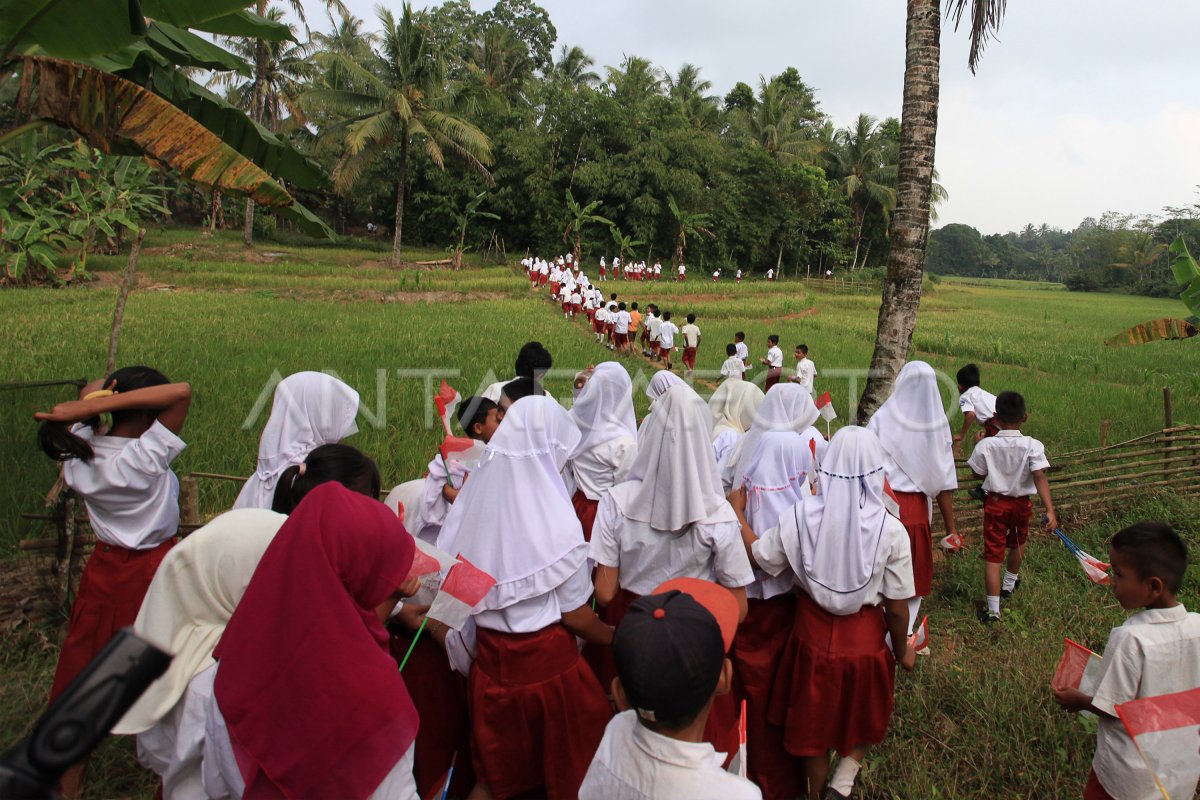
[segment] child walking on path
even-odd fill
[[[1029,497],[1037,493],[1047,514],[1046,529],[1052,531],[1059,526],[1051,497],[1046,471],[1050,467],[1043,443],[1020,433],[1020,427],[1027,419],[1025,400],[1018,392],[1006,391],[996,397],[996,416],[1002,429],[994,436],[980,440],[967,464],[978,477],[984,478],[983,488],[987,495],[984,508],[984,544],[986,607],[980,614],[980,621],[989,624],[1000,620],[1000,600],[1011,596],[1020,586],[1019,572],[1023,559],[1032,507]],[[1001,566],[1006,564],[1002,583]]]
[[[701,339],[701,331],[695,323],[696,317],[695,313],[689,313],[686,318],[687,321],[680,332],[684,340],[683,363],[689,375],[695,368],[698,349]]]
[[[781,350],[778,346],[779,338],[778,334],[772,334],[767,337],[769,346],[766,358],[760,358],[760,363],[768,367],[764,391],[768,391],[779,382],[782,372],[783,355]]]
[[[959,405],[964,418],[960,432],[953,437],[956,448],[964,439],[972,425],[977,421],[983,430],[982,435],[986,437],[995,435],[1000,429],[999,421],[995,418],[997,397],[981,388],[980,383],[980,372],[978,366],[972,363],[965,366],[957,372],[956,378],[960,394]]]
[[[1200,759],[1194,751],[1195,741],[1185,745],[1191,748],[1190,768],[1159,776],[1163,781],[1162,792],[1116,712],[1116,705],[1134,700],[1200,688],[1200,614],[1189,612],[1177,598],[1187,567],[1187,546],[1169,525],[1159,522],[1140,522],[1116,533],[1109,546],[1112,594],[1125,611],[1141,610],[1112,630],[1104,651],[1094,695],[1090,696],[1076,688],[1054,687],[1055,701],[1068,712],[1088,710],[1100,717],[1096,750],[1084,795],[1085,800],[1157,800],[1164,795],[1173,798],[1194,798],[1200,776]]]

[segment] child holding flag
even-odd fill
[[[1167,523],[1139,522],[1118,532],[1110,542],[1111,584],[1114,597],[1125,610],[1143,609],[1112,630],[1103,655],[1101,671],[1092,697],[1075,688],[1054,687],[1055,701],[1069,713],[1088,709],[1100,718],[1096,751],[1084,795],[1085,800],[1156,800],[1161,797],[1188,798],[1194,797],[1200,775],[1195,716],[1183,726],[1179,754],[1138,752],[1149,745],[1141,740],[1136,744],[1118,715],[1119,706],[1134,700],[1184,692],[1200,687],[1200,614],[1190,612],[1176,599],[1187,567],[1187,546]],[[1192,767],[1154,774],[1146,765],[1148,760],[1164,760]],[[1160,739],[1160,747],[1171,746]]]

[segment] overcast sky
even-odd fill
[[[1200,26],[1200,0],[1149,0],[1140,4],[1110,0],[1015,0],[1008,5],[999,40],[989,44],[976,77],[966,68],[967,35],[944,23],[937,166],[950,198],[940,209],[938,224],[967,223],[986,233],[1018,230],[1028,222],[1072,229],[1083,219],[1109,210],[1141,214],[1200,202],[1200,53],[1194,41]],[[759,75],[770,76],[794,65],[838,127],[846,126],[861,112],[881,118],[900,115],[904,54],[905,4],[899,0],[740,0],[606,0],[541,0],[558,32],[558,45],[580,45],[600,66],[620,64],[624,54],[635,54],[675,73],[683,62],[695,63],[721,96],[740,80],[756,87]],[[352,12],[374,23],[376,0],[347,0]],[[493,6],[495,0],[470,0],[478,12]],[[311,23],[319,19],[314,0],[308,0]]]

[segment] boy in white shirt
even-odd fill
[[[1193,753],[1186,768],[1159,774],[1164,790],[1161,794],[1136,745],[1116,715],[1116,706],[1136,699],[1188,691],[1200,687],[1200,614],[1190,613],[1176,598],[1187,568],[1187,546],[1169,525],[1148,520],[1123,529],[1113,537],[1108,551],[1112,569],[1111,587],[1117,602],[1126,610],[1144,609],[1112,630],[1102,658],[1099,678],[1092,696],[1074,688],[1054,687],[1055,701],[1067,711],[1090,710],[1100,718],[1096,751],[1084,797],[1130,800],[1156,800],[1164,794],[1176,799],[1194,797],[1200,777],[1200,760]]]
[[[812,361],[807,358],[808,348],[806,344],[797,344],[795,350],[796,372],[792,380],[811,394],[815,394],[814,383],[817,371]]]
[[[996,415],[1002,427],[997,435],[980,441],[967,463],[976,476],[984,479],[983,488],[987,495],[984,508],[984,545],[986,608],[980,614],[980,621],[988,625],[1000,619],[1000,599],[1010,597],[1020,585],[1019,570],[1023,560],[1032,508],[1029,496],[1037,493],[1047,514],[1046,530],[1053,531],[1059,526],[1051,497],[1046,471],[1050,465],[1046,458],[1044,445],[1040,441],[1021,434],[1019,428],[1027,419],[1025,400],[1018,392],[1006,391],[997,396]],[[1001,564],[1007,565],[1001,583]]]
[[[741,283],[743,275],[741,268],[737,269],[735,278],[737,285]]]
[[[582,310],[582,296],[577,286],[572,290],[570,298],[571,308],[570,318],[573,319]]]
[[[770,334],[768,338],[769,347],[766,358],[760,358],[760,362],[768,368],[764,390],[768,391],[779,382],[782,372],[782,364],[783,358],[781,350],[778,346],[779,338],[778,334]]]
[[[654,279],[657,280],[661,277],[662,268],[660,262],[656,262],[654,266]]]
[[[623,301],[618,304],[618,310],[614,320],[614,341],[615,349],[619,351],[624,351],[628,349],[629,329],[631,322],[631,315],[626,309],[626,305]]]
[[[693,312],[686,316],[687,321],[681,330],[684,341],[683,362],[688,375],[694,371],[701,335],[700,329],[695,324],[696,316]]]
[[[723,756],[702,738],[715,695],[729,693],[732,683],[732,666],[726,655],[737,629],[738,603],[727,589],[699,579],[677,579],[663,584],[652,594],[635,600],[617,629],[612,646],[618,674],[611,687],[620,713],[610,721],[579,792],[580,800],[606,800],[632,798],[688,798],[692,800],[761,800],[761,792],[752,782],[721,769]]]
[[[670,311],[663,312],[663,320],[659,329],[660,341],[660,351],[664,356],[667,369],[672,369],[671,355],[674,347],[674,337],[679,333],[679,329],[671,320],[672,315]]]
[[[766,278],[768,282],[774,282],[775,273],[773,269],[768,269],[766,274]]]
[[[735,333],[734,344],[737,352],[737,356],[741,359],[747,368],[749,367],[749,356],[748,347],[745,343],[745,332],[739,331]]]
[[[959,370],[956,376],[960,396],[959,403],[963,416],[963,424],[961,430],[953,439],[956,447],[965,437],[972,424],[977,421],[983,429],[982,437],[994,436],[1001,426],[995,418],[996,396],[980,388],[980,372],[978,366],[972,363]]]
[[[736,344],[730,343],[726,347],[727,358],[723,364],[720,371],[721,377],[735,379],[743,379],[746,370],[746,366],[742,359],[737,355]]]
[[[713,282],[716,283],[718,282],[720,274],[720,270],[715,270],[713,273]]]
[[[661,334],[662,318],[657,305],[652,304],[649,308],[652,313],[647,320],[647,328],[649,332],[649,354],[653,357],[655,361],[659,361],[662,355],[661,338]]]
[[[603,341],[604,335],[607,329],[608,313],[605,306],[602,302],[595,311],[593,319],[593,327],[595,338],[598,343]]]
[[[681,263],[678,266],[678,273],[680,281],[684,281],[686,274],[686,266]]]

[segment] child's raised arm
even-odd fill
[[[158,411],[158,420],[176,435],[182,430],[190,406],[191,392],[189,383],[178,383],[148,387],[121,393],[119,387],[113,386],[114,394],[87,400],[70,401],[56,405],[50,412],[37,412],[34,416],[35,420],[54,423],[71,424],[90,419],[104,413],[136,409]]]

